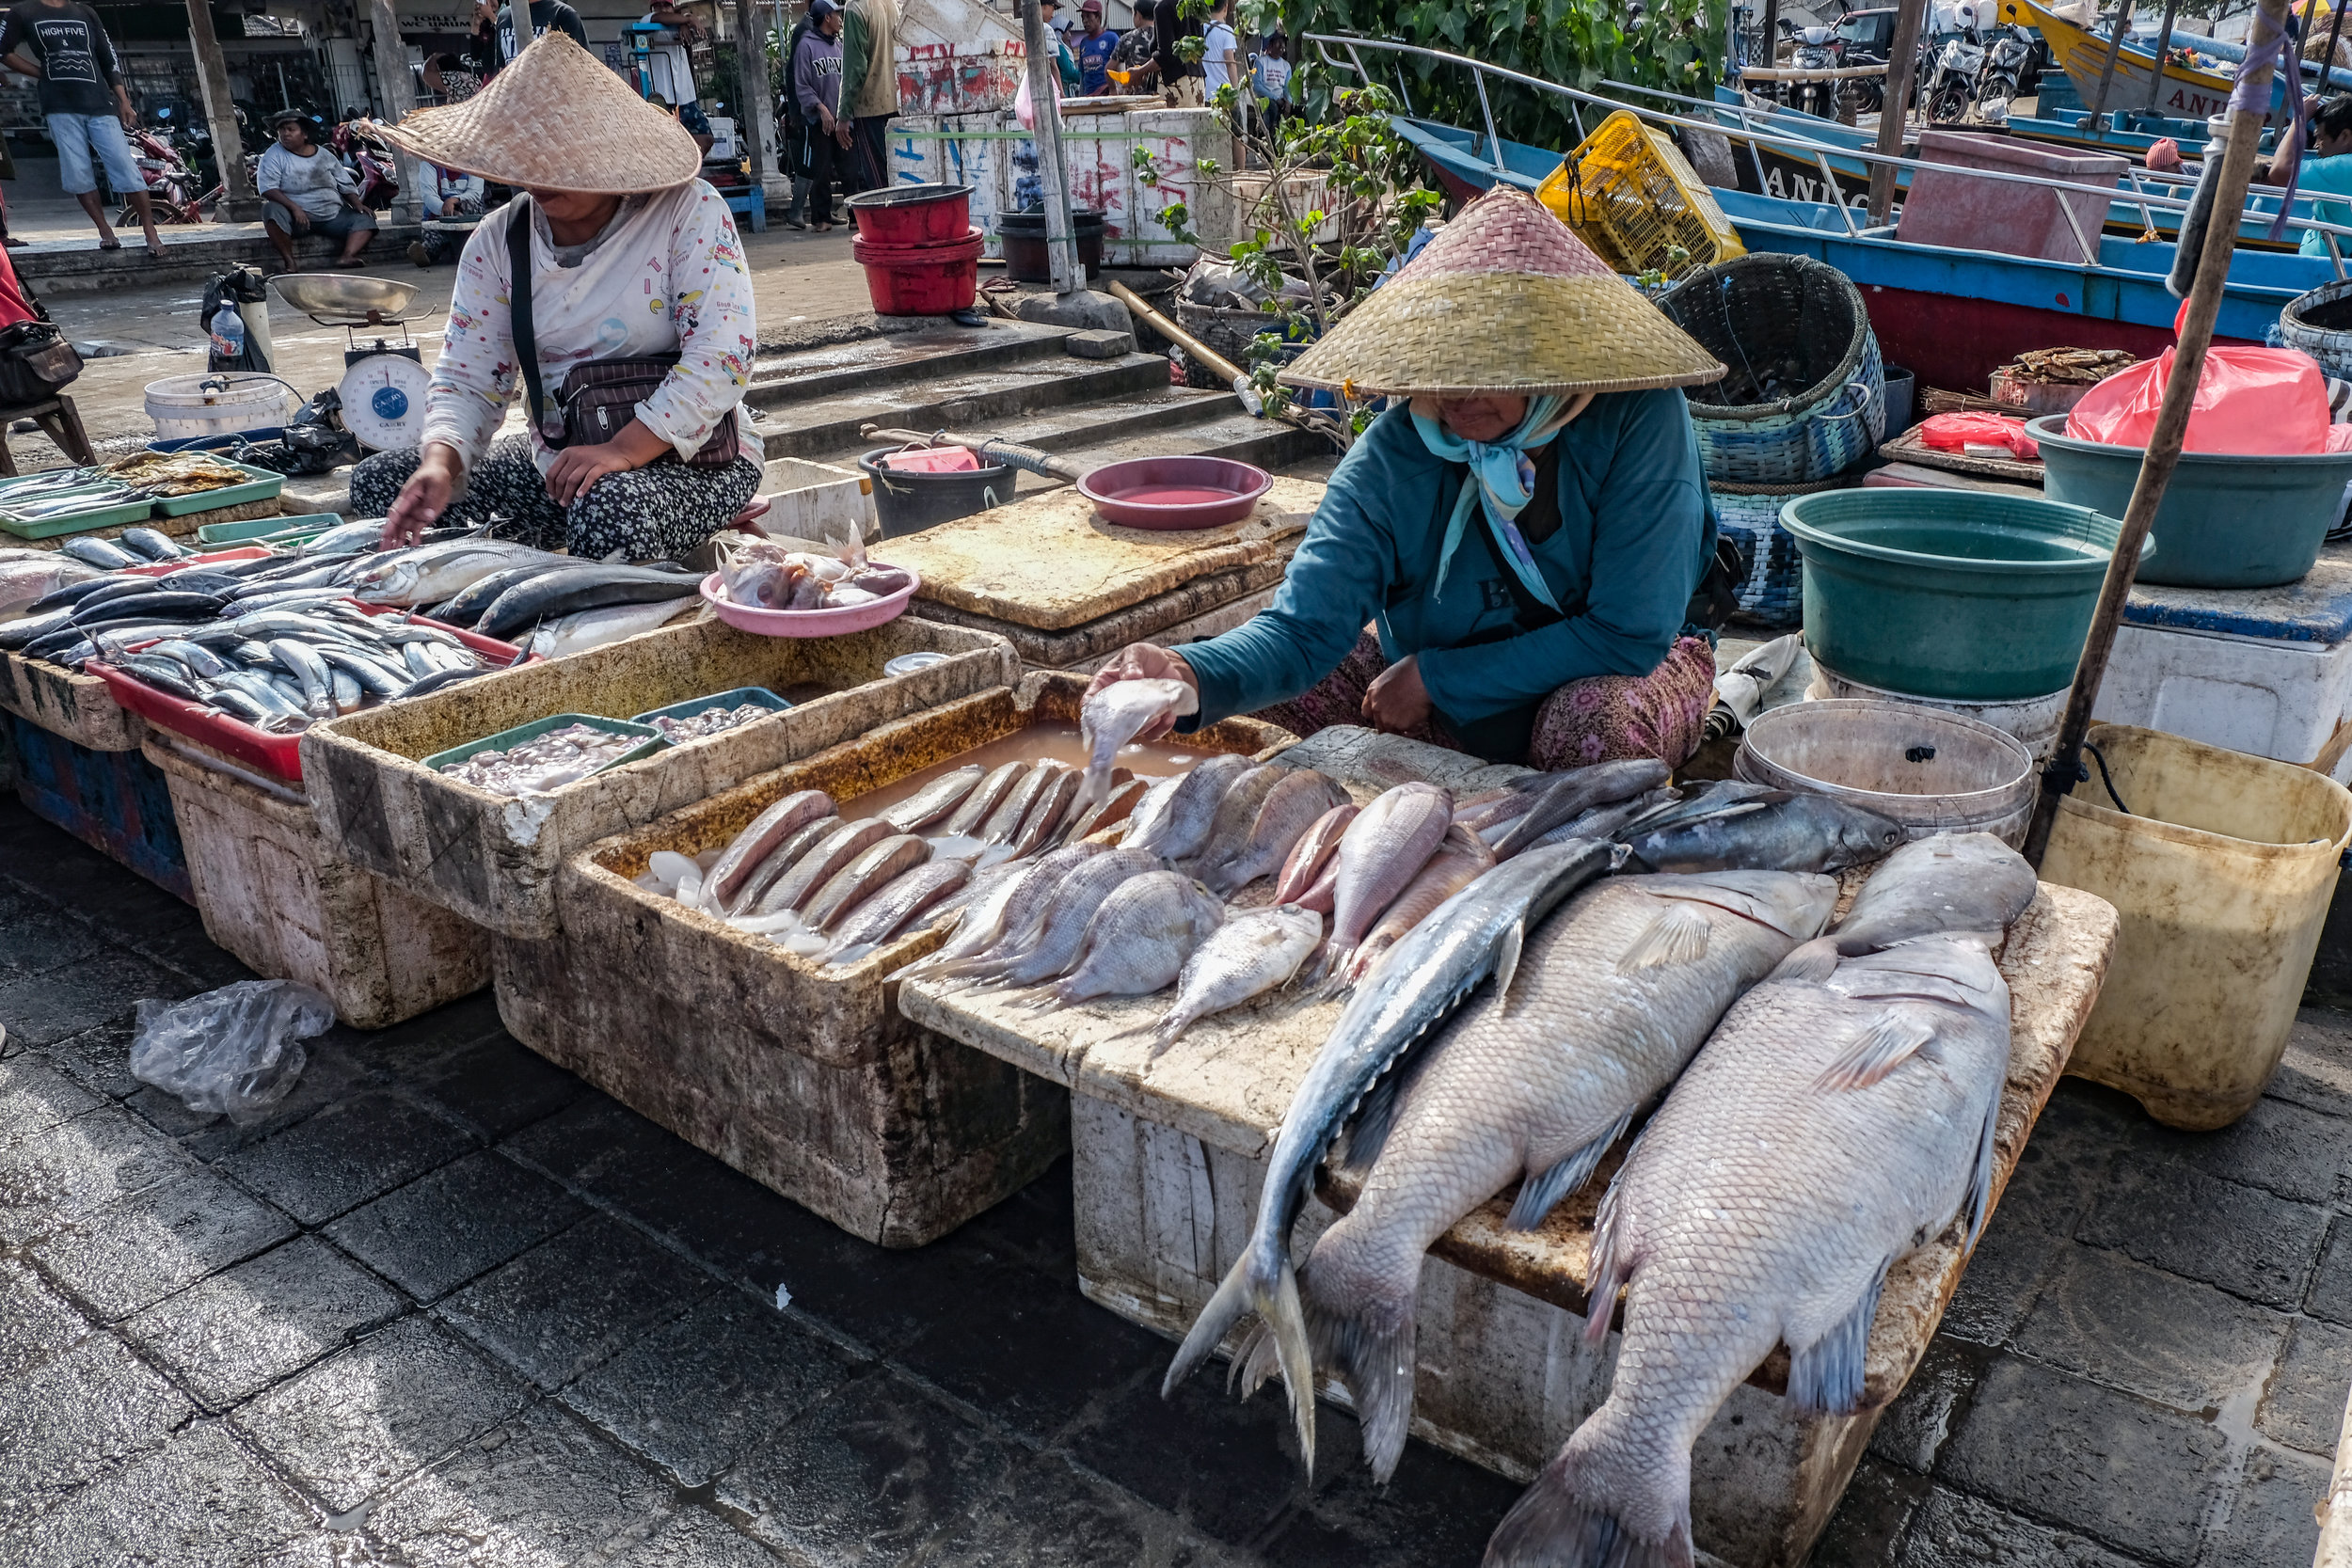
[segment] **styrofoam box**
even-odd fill
[[[2096,704],[2093,719],[2149,728],[2265,757],[2302,765],[2316,759],[2339,725],[2352,718],[2352,641],[2328,644],[2128,625],[2121,626]],[[2338,781],[2352,783],[2352,755],[2332,769]]]

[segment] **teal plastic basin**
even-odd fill
[[[1866,487],[1796,497],[1784,505],[1781,521],[1797,541],[1803,563],[1804,642],[1815,658],[1845,677],[1899,693],[1962,701],[2008,701],[2046,695],[2071,684],[2120,525],[2112,518],[2079,506],[1959,490]]]
[[[2138,580],[2171,586],[2227,588],[2275,586],[2298,580],[2312,569],[2327,533],[2344,513],[2346,484],[2352,483],[2352,452],[2305,455],[2240,455],[2183,451],[2150,531],[2159,551],[2137,573]],[[2027,429],[2042,447],[2049,499],[2090,508],[2120,519],[2127,509],[2142,458],[2142,449],[2096,443],[2067,436],[2063,415],[2032,420]]]

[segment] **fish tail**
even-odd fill
[[[1690,1568],[1693,1561],[1689,1502],[1690,1459],[1687,1448],[1643,1441],[1645,1433],[1620,1420],[1617,1406],[1606,1402],[1568,1441],[1497,1527],[1483,1560],[1483,1568]]]
[[[1348,1387],[1360,1424],[1364,1455],[1375,1480],[1384,1485],[1391,1479],[1406,1446],[1414,1402],[1416,1359],[1416,1303],[1420,1271],[1413,1267],[1400,1293],[1359,1292],[1325,1302],[1316,1289],[1314,1260],[1311,1256],[1305,1275],[1303,1294],[1311,1340],[1322,1363],[1335,1372]]]
[[[1203,1309],[1182,1343],[1162,1386],[1164,1399],[1212,1354],[1245,1315],[1254,1311],[1273,1339],[1276,1363],[1282,1373],[1305,1467],[1311,1478],[1314,1453],[1314,1389],[1311,1354],[1295,1271],[1288,1258],[1276,1253],[1277,1270],[1261,1267],[1261,1247],[1253,1246],[1242,1254]]]

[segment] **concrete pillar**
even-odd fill
[[[373,35],[373,57],[378,93],[388,119],[395,123],[416,108],[414,87],[391,0],[364,0],[358,15],[369,24]],[[400,222],[421,222],[422,181],[427,178],[423,166],[409,152],[394,150],[402,190],[390,215]]]
[[[215,213],[215,221],[250,222],[260,220],[262,205],[246,176],[242,145],[224,61],[215,35],[208,0],[185,0],[200,88],[223,187],[223,196]]]
[[[761,11],[761,0],[735,0],[737,44],[739,73],[737,119],[748,155],[750,179],[761,186],[769,203],[790,202],[791,181],[781,170],[774,113],[774,96],[770,87],[765,42],[770,24]]]

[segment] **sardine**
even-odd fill
[[[932,851],[928,842],[915,834],[895,834],[874,843],[855,857],[810,897],[802,911],[810,930],[825,933],[841,918],[898,876],[928,861]]]
[[[983,911],[973,911],[949,944],[903,972],[911,978],[948,978],[961,973],[965,967],[992,959],[1001,948],[1011,951],[1026,943],[1043,923],[1060,882],[1092,857],[1107,852],[1104,846],[1081,844],[1063,847],[1039,858],[1025,873],[1007,886],[1005,896],[992,919],[982,919]]]
[[[1901,825],[1858,806],[1811,794],[1749,801],[1718,815],[1705,816],[1635,832],[1627,839],[1636,862],[1652,871],[1686,873],[1735,868],[1824,872],[1865,863],[1886,855],[1905,840]]]
[[[1468,1003],[1406,1072],[1382,1085],[1348,1134],[1347,1164],[1366,1170],[1358,1204],[1318,1239],[1299,1275],[1300,1297],[1320,1367],[1340,1376],[1354,1397],[1374,1477],[1386,1482],[1402,1453],[1412,1408],[1416,1304],[1423,1253],[1440,1235],[1514,1180],[1523,1182],[1506,1225],[1528,1230],[1584,1182],[1636,1113],[1671,1084],[1737,997],[1827,920],[1838,893],[1833,878],[1779,873],[1728,872],[1708,877],[1613,878],[1581,893],[1531,940],[1507,1006],[1490,990]],[[1270,1348],[1244,1365],[1245,1388],[1273,1371]]]
[[[1073,804],[1081,788],[1081,779],[1073,769],[1060,768],[1040,788],[1009,842],[1014,858],[1026,856],[1056,841],[1059,830],[1069,821]]]
[[[1219,863],[1211,864],[1204,879],[1214,891],[1227,897],[1259,879],[1280,871],[1293,848],[1317,822],[1348,799],[1343,787],[1317,771],[1302,769],[1284,772],[1263,797],[1239,847]]]
[[[723,908],[734,901],[748,879],[778,846],[805,824],[832,816],[835,807],[830,796],[819,790],[804,790],[787,794],[755,816],[730,842],[711,868],[705,883],[712,908]]]
[[[1315,885],[1331,861],[1347,828],[1360,813],[1360,808],[1351,801],[1334,806],[1315,822],[1292,849],[1283,865],[1274,895],[1276,903],[1295,902]],[[1329,912],[1327,908],[1317,912]]]
[[[1119,681],[1086,698],[1081,706],[1081,732],[1088,757],[1077,800],[1080,809],[1089,809],[1107,796],[1118,752],[1144,729],[1159,719],[1179,717],[1199,711],[1198,694],[1188,683],[1171,679],[1131,679]]]
[[[819,957],[824,963],[853,966],[912,925],[920,916],[947,899],[965,885],[972,874],[968,863],[942,857],[910,868],[847,913],[836,927],[832,942]]]
[[[1367,806],[1343,833],[1337,853],[1330,953],[1335,970],[1436,851],[1451,826],[1451,797],[1444,788],[1422,783],[1408,783],[1391,788]]]
[[[1235,1262],[1181,1345],[1163,1384],[1165,1396],[1214,1351],[1245,1315],[1254,1312],[1269,1326],[1306,1465],[1311,1475],[1314,1448],[1312,1358],[1290,1255],[1291,1235],[1316,1167],[1343,1123],[1387,1071],[1491,974],[1499,995],[1508,998],[1526,932],[1577,888],[1610,870],[1617,853],[1609,846],[1582,842],[1531,850],[1474,881],[1413,930],[1371,980],[1355,991],[1292,1100],[1271,1151],[1254,1225]],[[1450,809],[1439,810],[1438,820],[1450,825]]]
[[[1050,790],[1061,776],[1072,770],[1053,762],[1041,762],[1020,780],[974,834],[986,844],[1009,846],[1024,820],[1041,796]]]
[[[1232,917],[1204,942],[1186,962],[1177,980],[1177,998],[1152,1027],[1152,1057],[1161,1054],[1196,1021],[1236,1006],[1291,981],[1323,937],[1321,917],[1293,905],[1252,910]]]
[[[1003,764],[983,776],[947,820],[943,833],[950,837],[977,837],[980,830],[1011,790],[1032,770],[1029,762],[1016,760]]]
[[[1768,980],[1733,1007],[1650,1121],[1600,1204],[1594,1235],[1588,1338],[1606,1334],[1619,1286],[1628,1290],[1613,1389],[1496,1528],[1485,1560],[1489,1568],[1691,1561],[1690,1449],[1726,1398],[1782,1342],[1790,1348],[1787,1401],[1799,1414],[1850,1415],[1861,1406],[1868,1335],[1888,1269],[1958,1218],[1973,1246],[1991,1207],[1994,1129],[2010,1053],[2009,992],[1981,939],[1937,936],[1839,962],[1826,980]]]
[[[877,818],[865,818],[842,822],[806,852],[800,861],[775,881],[749,911],[756,916],[803,910],[810,898],[845,866],[869,847],[894,834],[890,825]]]
[[[1116,848],[1084,863],[1061,881],[1034,940],[1022,950],[1001,954],[992,970],[1011,987],[1032,986],[1065,973],[1076,959],[1088,937],[1089,924],[1107,898],[1129,880],[1166,869],[1165,862],[1150,851]],[[991,967],[972,971],[975,975],[989,976]]]
[[[1559,825],[1594,807],[1626,800],[1670,782],[1671,770],[1664,763],[1649,758],[1605,762],[1562,774],[1536,797],[1529,808],[1493,846],[1498,860],[1509,860]]]
[[[1084,948],[1068,978],[1052,989],[1051,1002],[1063,1006],[1104,995],[1146,995],[1174,983],[1197,948],[1224,920],[1224,906],[1199,882],[1175,871],[1152,871],[1127,879],[1102,904],[1085,931]]]
[[[1477,877],[1498,863],[1493,852],[1478,836],[1456,824],[1449,828],[1438,847],[1350,955],[1342,975],[1343,984],[1356,985],[1412,928]]]
[[[1253,766],[1247,757],[1222,752],[1196,764],[1170,790],[1164,808],[1122,841],[1126,847],[1151,849],[1174,862],[1195,853],[1207,839],[1218,807],[1231,785]]]
[[[977,763],[951,770],[930,783],[912,796],[890,806],[878,815],[902,832],[919,832],[952,813],[971,793],[985,772]]]
[[[761,861],[750,876],[740,881],[739,890],[725,907],[725,913],[735,915],[747,913],[754,910],[766,892],[837,825],[837,818],[825,815],[798,828]]]

